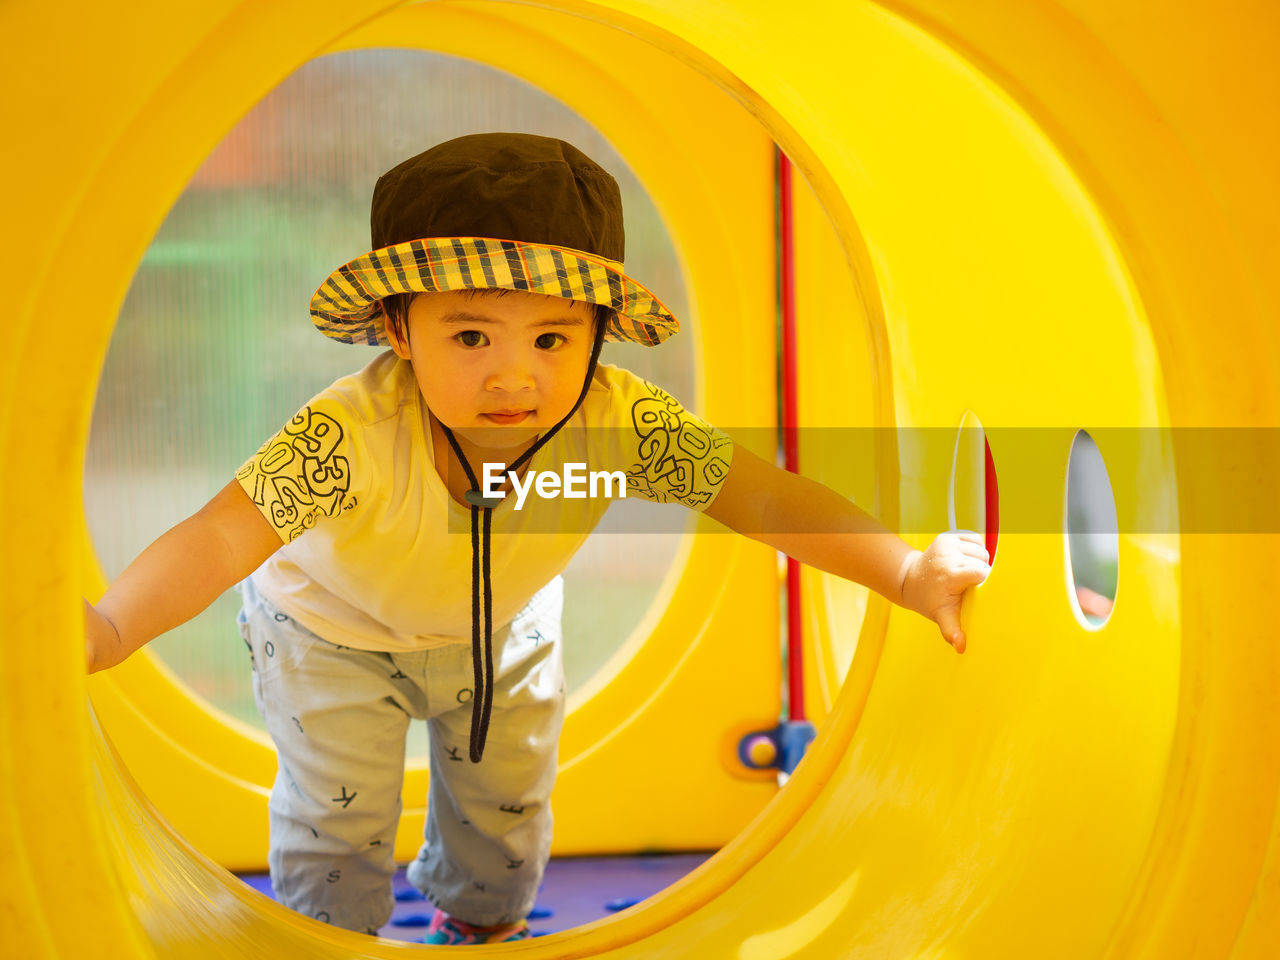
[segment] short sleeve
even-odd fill
[[[727,435],[687,410],[660,387],[633,375],[624,391],[624,405],[630,421],[630,431],[621,431],[628,439],[627,495],[662,503],[679,503],[701,512],[712,503],[728,475],[733,453],[733,442]]]
[[[352,490],[353,432],[344,422],[344,405],[322,394],[305,406],[275,435],[268,440],[236,473],[236,479],[285,543],[289,543],[325,517],[337,517],[356,507],[356,498]]]

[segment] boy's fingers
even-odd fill
[[[959,653],[963,653],[965,649],[966,638],[961,628],[958,612],[955,608],[948,608],[939,612],[937,622],[944,639]]]
[[[953,565],[950,571],[953,578],[953,589],[958,586],[960,592],[972,586],[979,585],[984,582],[991,572],[990,566],[976,557]]]

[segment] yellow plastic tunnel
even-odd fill
[[[965,602],[966,655],[951,654],[932,625],[828,576],[806,576],[811,713],[824,719],[811,753],[783,789],[713,762],[686,767],[687,783],[635,780],[634,803],[669,843],[726,842],[704,867],[636,910],[597,924],[475,955],[736,958],[1272,958],[1280,949],[1280,657],[1268,614],[1277,541],[1275,428],[1280,425],[1280,119],[1279,10],[1263,0],[1153,6],[1130,0],[891,0],[792,4],[679,0],[348,2],[214,0],[182,9],[150,1],[127,5],[6,3],[0,21],[9,37],[6,258],[16,282],[0,404],[3,459],[0,683],[1,947],[17,957],[403,956],[407,947],[331,929],[266,901],[220,867],[238,855],[201,836],[198,782],[238,798],[233,822],[249,822],[270,755],[190,702],[145,658],[121,677],[84,679],[80,598],[102,587],[81,508],[84,453],[97,382],[116,316],[146,245],[194,169],[238,119],[295,68],[326,52],[388,46],[438,50],[509,69],[579,110],[635,168],[667,221],[684,264],[699,332],[700,413],[732,427],[772,425],[772,281],[758,269],[770,236],[766,212],[735,209],[726,184],[766,179],[774,140],[802,173],[797,229],[802,469],[862,501],[920,545],[950,521],[978,515],[984,445],[999,483],[999,548],[991,578]],[[700,701],[726,722],[696,727],[691,755],[712,758],[776,707],[777,667],[743,671],[737,648],[767,649],[776,618],[774,557],[737,537],[695,537],[633,657],[636,671],[580,698],[565,734],[561,849],[591,849],[591,825],[574,825],[575,800],[628,757],[657,755],[674,719]],[[1089,430],[1107,467],[1118,516],[1115,605],[1105,622],[1082,615],[1063,528],[1068,464],[1077,431]],[[727,672],[775,692],[745,714],[713,681]],[[89,890],[71,916],[67,889]]]

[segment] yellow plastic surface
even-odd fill
[[[1097,0],[917,0],[819,3],[562,0],[554,8],[618,27],[715,79],[764,122],[811,182],[850,264],[856,294],[833,302],[811,289],[802,296],[802,414],[810,424],[957,428],[968,409],[987,427],[1000,480],[1002,518],[1061,507],[1061,480],[1075,427],[1278,426],[1280,140],[1274,116],[1280,12],[1268,2],[1150,6]],[[1066,599],[1061,534],[1003,529],[993,576],[965,605],[969,653],[952,656],[929,623],[810,577],[811,619],[832,708],[807,760],[757,820],[700,870],[635,911],[576,931],[474,955],[737,958],[1273,957],[1280,942],[1280,658],[1270,614],[1276,535],[1188,533],[1223,497],[1273,499],[1276,473],[1246,459],[1225,483],[1218,463],[1177,459],[1169,445],[1109,450],[1099,435],[1122,518],[1118,605],[1103,630],[1084,631]],[[377,27],[388,3],[208,1],[190,5],[4,5],[0,17],[10,49],[7,252],[14,286],[0,398],[5,546],[0,579],[0,776],[7,787],[0,832],[4,953],[22,957],[405,956],[409,948],[335,931],[265,902],[171,832],[123,771],[85,708],[78,597],[93,575],[76,501],[94,386],[119,301],[163,206],[235,118],[300,61]],[[541,57],[537,80],[594,120],[641,172],[677,236],[704,329],[704,410],[725,423],[756,393],[727,382],[767,365],[769,345],[709,337],[733,324],[702,299],[706,272],[739,269],[731,241],[712,256],[702,244],[729,223],[713,205],[676,213],[684,145],[647,137],[640,109],[651,77],[612,38],[597,48],[619,99],[604,113],[596,89],[560,90],[555,55]],[[819,448],[801,454],[911,530],[923,530],[945,504],[952,446],[921,446],[884,432],[871,473]],[[564,37],[562,16],[541,8],[440,1],[393,16],[492,17],[496,50],[516,23],[534,53]],[[657,634],[683,626],[694,660],[729,609],[762,602],[736,582],[714,597],[677,586]],[[703,589],[763,555],[726,537],[710,537],[708,561],[685,576]],[[641,716],[597,751],[568,741],[569,756],[647,758],[661,750]],[[612,700],[594,697],[578,705],[584,737],[608,728]],[[1000,436],[1003,428],[1049,427],[1035,457]],[[153,722],[159,739],[194,721],[196,710]],[[59,892],[68,884],[93,888],[70,917]],[[735,679],[747,668],[727,655],[714,668]],[[482,58],[487,34],[466,38]],[[655,786],[636,803],[663,802]]]

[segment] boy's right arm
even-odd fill
[[[90,673],[113,666],[159,635],[191,619],[231,586],[248,576],[283,544],[280,538],[237,481],[233,480],[196,514],[172,528],[141,553],[113,584],[95,606],[85,602],[87,667]]]

